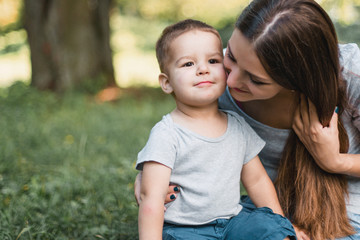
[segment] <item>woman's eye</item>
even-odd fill
[[[266,83],[259,81],[255,80],[253,76],[251,75],[249,75],[251,82],[256,85],[265,85]]]
[[[236,60],[230,52],[227,52],[226,55],[231,61],[236,63]]]

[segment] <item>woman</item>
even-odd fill
[[[356,45],[345,45],[338,47],[336,34],[332,23],[325,11],[313,0],[254,0],[243,12],[237,20],[235,29],[228,43],[224,64],[228,72],[228,89],[220,99],[219,104],[221,108],[235,111],[241,115],[266,142],[266,146],[259,155],[270,177],[276,184],[283,209],[298,228],[298,239],[332,239],[352,235],[346,239],[360,239],[360,80],[360,52]],[[334,113],[336,106],[338,113]]]
[[[345,198],[347,191],[347,181],[345,174],[359,176],[360,155],[340,154],[348,151],[348,132],[351,142],[351,149],[355,154],[360,152],[359,129],[350,120],[356,118],[358,113],[354,112],[354,105],[358,104],[359,87],[349,85],[360,85],[359,80],[345,81],[341,72],[336,34],[330,19],[320,6],[313,1],[266,1],[260,0],[253,2],[246,8],[237,21],[235,30],[229,42],[224,63],[229,72],[228,84],[231,97],[225,95],[220,101],[222,107],[243,112],[248,121],[257,132],[268,144],[260,156],[272,179],[278,174],[276,182],[282,206],[296,225],[306,231],[314,239],[335,238],[353,233],[345,212]],[[357,192],[350,192],[350,203],[359,205],[351,208],[359,215],[360,211],[360,179],[353,179],[349,186]],[[339,134],[337,134],[337,116],[333,114],[336,106],[339,106],[339,113],[346,124],[347,132],[342,126],[339,120]],[[286,130],[291,128],[295,113],[294,129],[296,133]],[[235,105],[231,104],[231,98],[239,102]],[[271,158],[277,149],[275,161]],[[344,111],[347,101],[351,105]],[[346,94],[346,88],[354,90]],[[301,101],[298,105],[299,95],[301,93]],[[307,137],[308,131],[313,136]],[[279,158],[281,158],[281,163],[279,168]],[[258,127],[254,121],[258,121]]]

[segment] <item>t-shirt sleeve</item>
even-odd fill
[[[251,160],[258,155],[265,145],[265,141],[261,139],[248,123],[241,116],[234,112],[231,112],[237,119],[241,126],[242,131],[244,140],[244,142],[246,145],[245,147],[244,164],[248,163]]]
[[[144,162],[152,161],[157,162],[166,166],[172,169],[174,165],[176,154],[176,139],[171,128],[165,124],[160,122],[154,126],[150,133],[149,138],[144,148],[139,152],[135,168],[142,171]]]
[[[244,160],[244,164],[248,163],[251,160],[258,155],[265,145],[265,141],[261,139],[251,127],[243,120],[244,124],[245,122],[244,129],[244,133],[246,137],[247,140],[246,145],[247,143],[246,150],[245,158]]]

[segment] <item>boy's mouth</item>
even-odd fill
[[[203,81],[196,83],[195,86],[198,86],[208,84],[213,84],[213,82],[209,81]]]

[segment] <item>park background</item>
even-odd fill
[[[162,93],[157,86],[158,68],[154,51],[155,42],[164,27],[181,19],[195,18],[206,22],[218,28],[225,44],[230,36],[237,16],[250,0],[229,0],[225,2],[213,0],[74,0],[0,0],[0,236],[0,240],[27,239],[137,239],[137,207],[133,194],[133,184],[136,173],[134,169],[137,153],[145,144],[151,127],[166,113],[175,107],[172,98]],[[360,45],[360,0],[318,0],[334,21],[340,42],[354,42]]]

